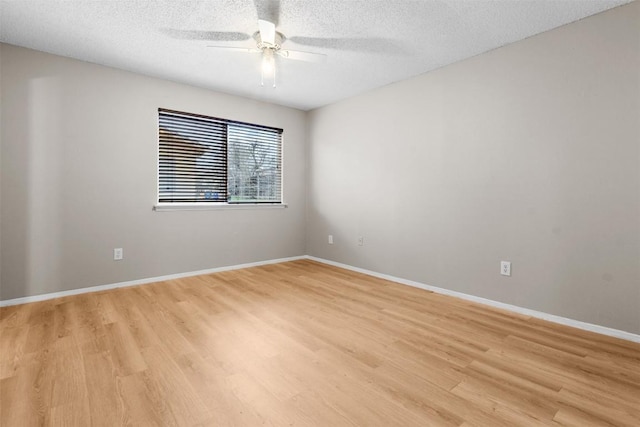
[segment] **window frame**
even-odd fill
[[[156,189],[155,202],[152,209],[159,212],[185,210],[191,211],[210,210],[229,210],[288,208],[288,206],[285,202],[284,183],[284,129],[235,120],[225,119],[217,117],[159,107],[155,116],[156,126],[156,176],[155,185]],[[229,157],[227,149],[225,169],[227,173],[226,188],[227,192],[226,196],[227,200],[221,201],[204,201],[174,202],[160,202],[160,182],[161,178],[160,163],[160,146],[161,142],[160,133],[160,116],[162,112],[174,113],[183,115],[216,120],[223,122],[228,126],[235,124],[246,126],[257,127],[274,130],[279,132],[279,146],[280,202],[266,201],[229,202],[228,184]],[[226,145],[228,149],[229,137],[227,134]]]

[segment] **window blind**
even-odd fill
[[[237,203],[281,203],[282,175],[281,171],[282,153],[282,129],[268,127],[164,109],[159,109],[159,129],[158,202],[163,203],[189,203],[212,202]]]
[[[229,202],[233,203],[254,202],[272,203],[281,201],[281,131],[276,129],[267,129],[254,125],[242,123],[228,123],[228,180]]]

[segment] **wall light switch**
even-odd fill
[[[511,276],[511,262],[507,261],[501,261],[500,271],[501,275],[507,276]]]
[[[331,244],[335,243],[333,241],[333,237],[332,235],[328,235],[328,244]]]
[[[123,248],[114,248],[113,253],[113,259],[116,260],[122,260],[123,258]]]

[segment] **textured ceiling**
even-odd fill
[[[629,0],[511,0],[494,1],[474,0],[414,0],[299,0],[131,1],[34,1],[0,1],[0,41],[16,45],[206,88],[307,110],[321,106],[473,56],[628,2]],[[255,47],[255,41],[249,37],[257,30],[257,18],[272,20],[286,37],[282,48],[326,54],[324,63],[310,63],[277,57],[277,87],[260,86],[260,55],[208,48],[207,45]]]

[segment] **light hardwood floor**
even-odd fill
[[[305,260],[69,297],[0,309],[0,425],[5,426],[59,425],[66,426],[174,425],[195,426],[292,426],[515,426],[519,425],[640,426],[640,345],[558,325]]]

